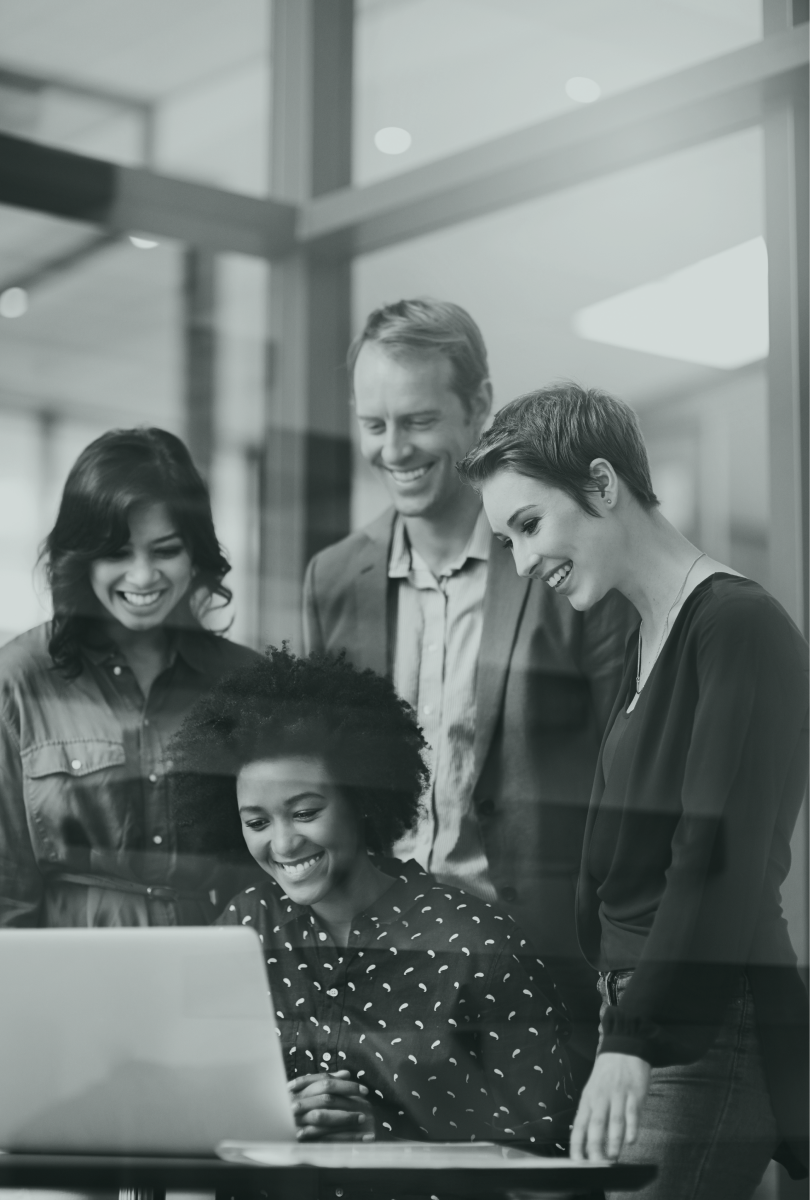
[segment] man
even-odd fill
[[[305,579],[305,641],[308,649],[345,650],[354,665],[391,675],[398,692],[414,707],[432,751],[432,785],[425,818],[413,838],[396,848],[400,858],[413,857],[439,878],[505,907],[530,937],[555,977],[576,1021],[572,1049],[592,1058],[598,1007],[594,976],[579,952],[574,923],[574,898],[587,807],[599,744],[617,690],[632,610],[615,592],[588,614],[578,614],[545,583],[517,577],[511,556],[493,538],[476,492],[460,483],[455,465],[480,436],[492,404],[486,349],[476,322],[457,304],[410,299],[375,310],[351,346],[348,359],[363,456],[382,477],[393,507],[370,525],[314,556]]]

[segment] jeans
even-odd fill
[[[620,1162],[654,1164],[658,1167],[658,1177],[646,1187],[634,1193],[608,1192],[608,1200],[749,1200],[760,1181],[778,1141],[776,1124],[769,1100],[760,1045],[755,1026],[752,995],[746,977],[741,972],[739,988],[731,1002],[711,1049],[693,1064],[652,1068],[649,1091],[641,1112],[640,1129],[635,1143],[622,1149]],[[609,1004],[617,1004],[633,973],[619,971],[600,975],[598,986],[602,1001],[600,1020]]]

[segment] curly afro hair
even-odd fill
[[[168,749],[176,772],[172,795],[173,817],[181,852],[239,859],[247,855],[237,808],[236,777],[243,766],[255,761],[297,754],[321,759],[362,822],[366,847],[381,854],[416,823],[429,774],[423,754],[427,744],[409,706],[397,696],[390,681],[369,670],[359,672],[344,659],[317,653],[298,658],[285,646],[268,648],[265,658],[222,678],[190,711]]]

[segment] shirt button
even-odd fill
[[[338,989],[332,988],[327,990],[327,994],[331,997],[338,997]]]
[[[514,902],[517,898],[517,890],[510,886],[506,886],[500,889],[501,897],[508,902]]]
[[[148,777],[149,782],[153,784],[157,782],[157,775],[154,773],[150,773]]]
[[[423,707],[423,711],[426,715],[430,715],[433,710],[433,706],[429,704],[425,704]]]
[[[121,666],[116,665],[113,669],[113,673],[115,676],[119,676],[122,674],[122,670]]]
[[[331,1054],[329,1052],[325,1052],[322,1054],[322,1058],[324,1062],[329,1062],[331,1058]]]
[[[152,840],[154,844],[161,845],[163,840],[161,835],[154,835]]]
[[[434,641],[434,643],[430,643],[427,647],[428,651],[431,652],[435,652],[437,649],[437,645]]]
[[[145,727],[147,727],[151,724],[148,718],[144,718],[143,723]]]
[[[81,768],[82,764],[81,760],[77,759],[71,760],[71,768],[74,770],[78,770]]]

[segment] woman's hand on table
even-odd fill
[[[624,1145],[634,1143],[638,1132],[640,1113],[649,1087],[650,1065],[643,1059],[627,1054],[605,1053],[597,1056],[591,1075],[583,1091],[572,1129],[570,1145],[570,1157],[575,1160],[617,1160]]]
[[[352,1079],[349,1070],[340,1070],[332,1073],[310,1074],[292,1079],[288,1084],[299,1140],[372,1141],[375,1137],[375,1123],[373,1110],[368,1098],[368,1088]]]

